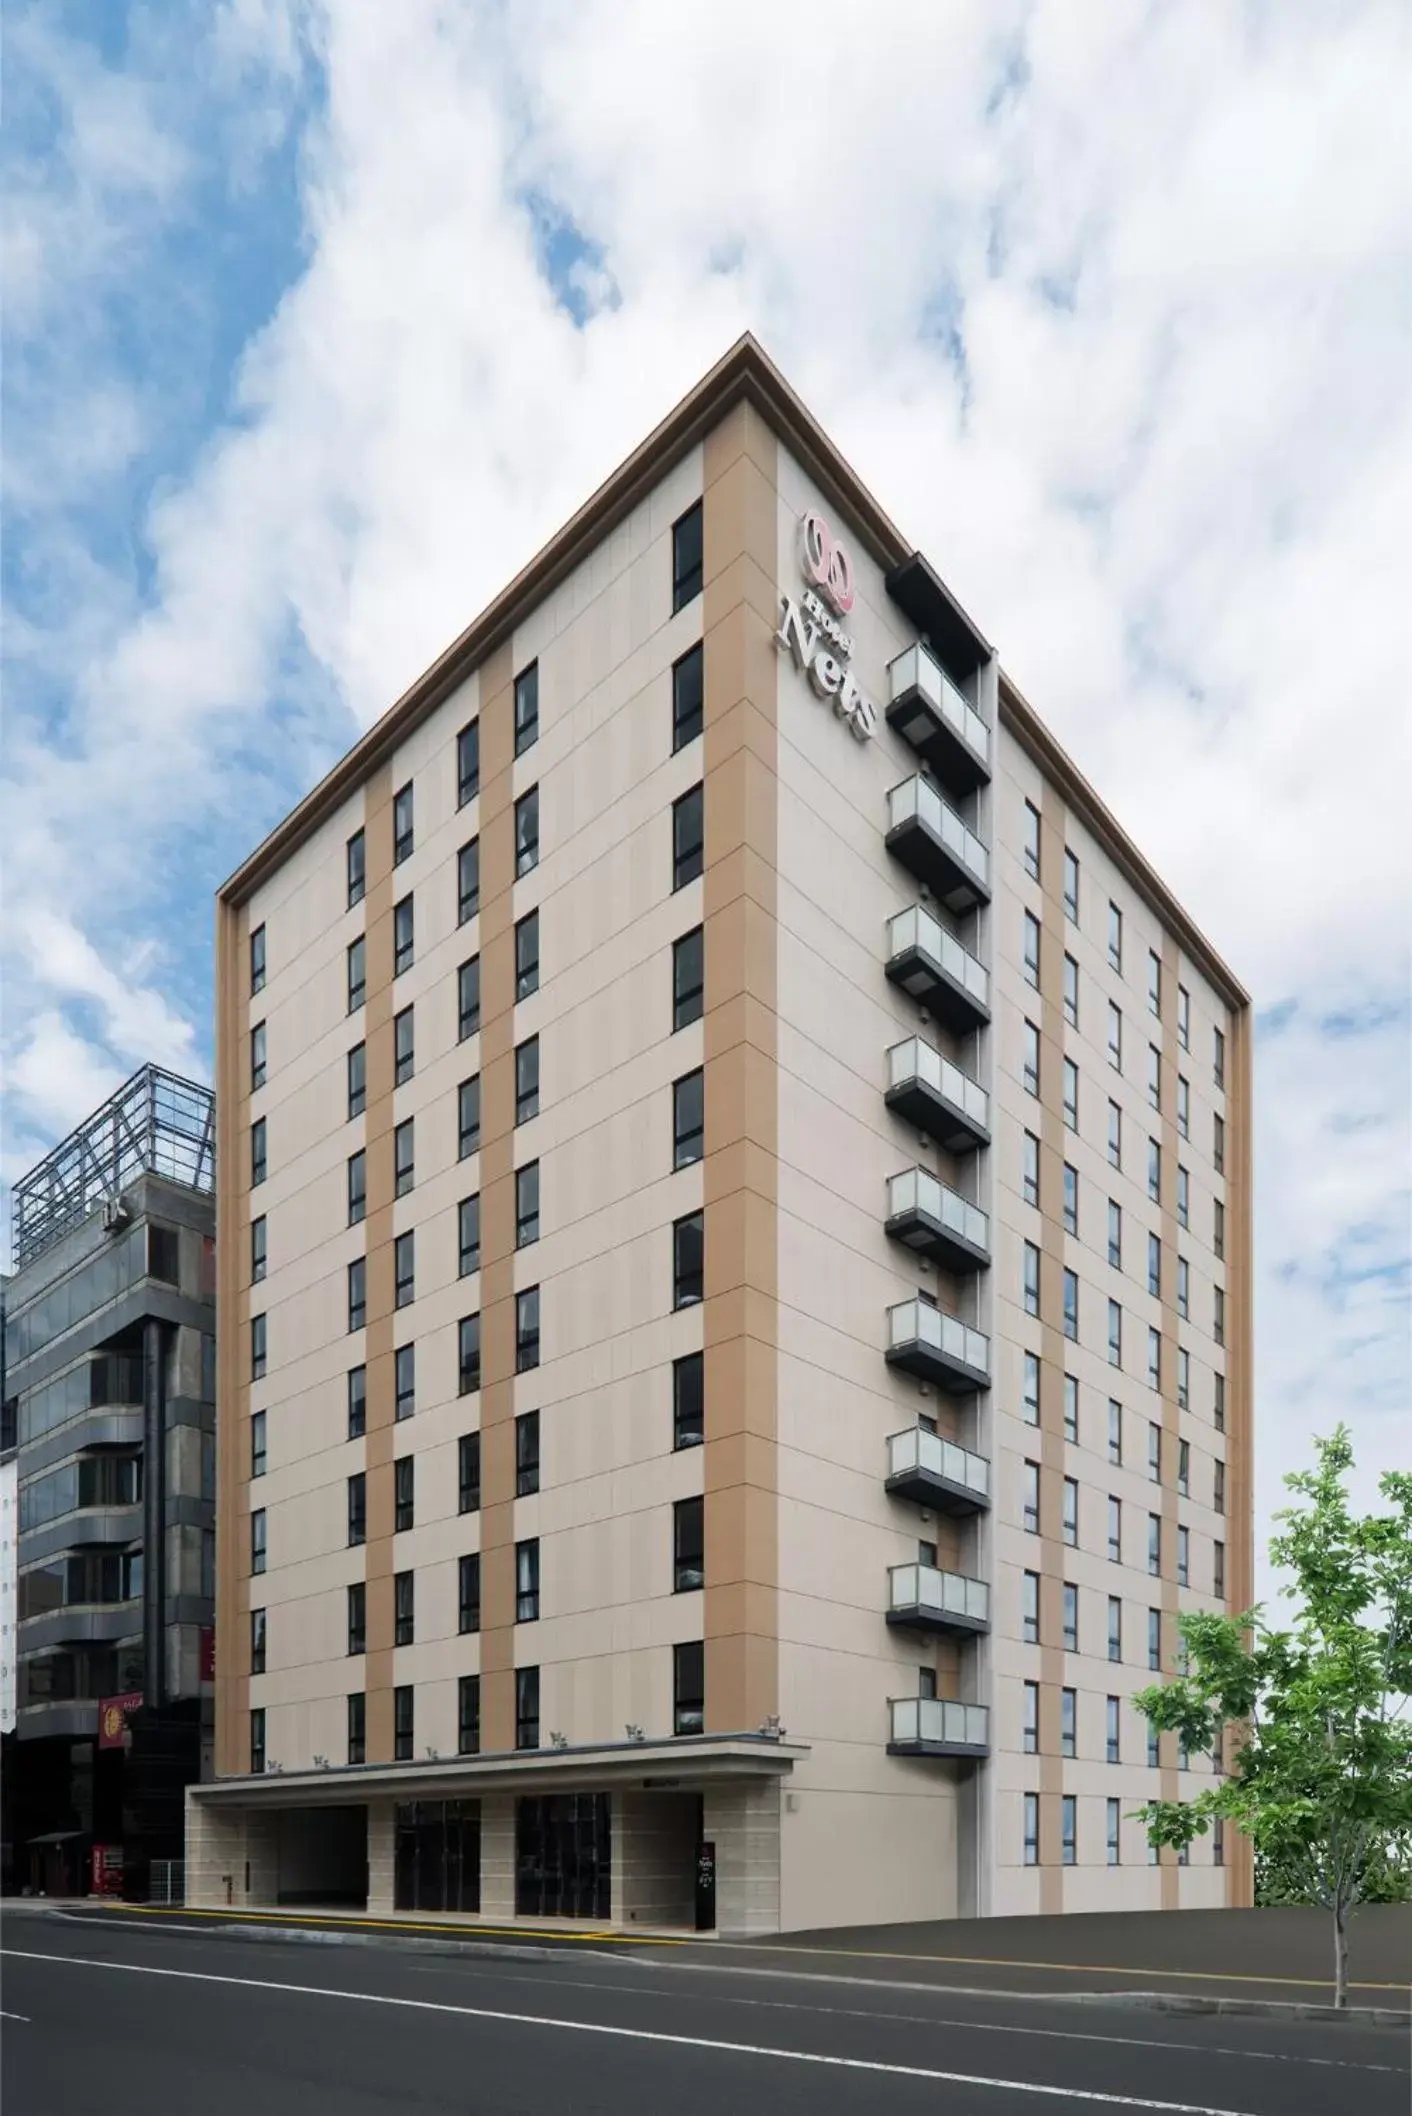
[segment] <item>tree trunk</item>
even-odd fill
[[[1334,1909],[1335,1992],[1334,2004],[1336,2008],[1345,2008],[1347,2004],[1347,1953],[1346,1912],[1340,1903]]]

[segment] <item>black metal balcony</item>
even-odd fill
[[[888,1471],[885,1488],[890,1495],[910,1500],[922,1507],[954,1517],[965,1517],[990,1508],[990,1466],[988,1460],[918,1425],[890,1436],[888,1443]]]
[[[931,765],[943,783],[960,791],[971,791],[991,778],[989,728],[928,650],[920,644],[904,650],[889,666],[890,699],[885,713],[890,725]]]
[[[921,1038],[910,1038],[888,1050],[889,1084],[884,1095],[888,1107],[952,1154],[967,1153],[990,1144],[988,1093]]]
[[[887,1235],[952,1272],[970,1272],[990,1266],[989,1220],[986,1214],[921,1167],[904,1171],[888,1180]]]
[[[888,798],[887,847],[894,857],[953,911],[962,912],[990,899],[989,856],[985,844],[925,779],[915,775],[891,789]]]
[[[889,1700],[890,1734],[888,1753],[896,1756],[982,1758],[990,1754],[988,1709],[983,1706],[933,1698],[916,1697]]]
[[[888,1310],[888,1343],[885,1356],[888,1362],[952,1394],[971,1394],[990,1385],[988,1337],[949,1315],[945,1315],[925,1301],[914,1299],[897,1304]]]
[[[958,1636],[973,1636],[989,1632],[989,1588],[987,1582],[918,1563],[889,1567],[888,1624]]]
[[[988,970],[926,910],[918,905],[896,914],[888,921],[886,976],[957,1034],[969,1033],[990,1020]]]

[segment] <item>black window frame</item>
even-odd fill
[[[365,1579],[348,1583],[346,1590],[346,1657],[360,1657],[366,1653],[366,1612],[367,1592]]]
[[[533,1495],[541,1489],[541,1414],[537,1409],[518,1414],[514,1422],[515,1454],[515,1496],[520,1497]]]
[[[534,1370],[539,1366],[541,1354],[541,1320],[540,1287],[537,1285],[520,1290],[516,1295],[515,1326],[515,1369],[517,1373]]]
[[[673,1451],[704,1444],[704,1352],[692,1352],[673,1361]]]
[[[410,891],[393,906],[393,978],[401,976],[415,964],[415,893]]]
[[[250,1317],[250,1379],[255,1382],[266,1377],[268,1365],[268,1321],[266,1312],[262,1311]]]
[[[697,1494],[674,1502],[672,1512],[672,1549],[673,1593],[701,1592],[705,1586],[704,1499]]]
[[[353,1440],[366,1434],[367,1387],[367,1374],[366,1365],[361,1363],[347,1369],[346,1398],[347,1420],[347,1437]]]
[[[480,1678],[478,1674],[460,1676],[458,1683],[458,1755],[472,1755],[480,1753]]]
[[[366,1218],[367,1188],[367,1164],[366,1149],[360,1147],[347,1157],[346,1168],[346,1191],[347,1225],[352,1226],[362,1223]]]
[[[395,1125],[393,1133],[394,1159],[394,1198],[403,1197],[415,1187],[415,1118],[410,1116]]]
[[[517,1751],[536,1750],[540,1745],[540,1670],[538,1666],[527,1667],[523,1666],[515,1670],[516,1721],[515,1728],[515,1746]]]
[[[250,1672],[252,1676],[266,1673],[267,1653],[267,1612],[264,1606],[250,1610]]]
[[[361,826],[346,840],[346,865],[347,907],[351,909],[364,899],[366,892],[366,832]]]
[[[366,1327],[367,1307],[366,1280],[366,1257],[358,1257],[350,1260],[347,1269],[348,1315],[348,1330],[351,1334]]]
[[[268,1467],[267,1413],[263,1408],[252,1412],[250,1419],[250,1475],[252,1479],[265,1476]]]
[[[458,924],[465,924],[478,915],[480,907],[480,848],[478,835],[469,840],[459,849],[457,857],[457,880]]]
[[[673,801],[672,807],[672,890],[676,892],[704,873],[704,782],[699,782]]]
[[[672,524],[672,615],[676,614],[704,591],[704,529],[703,502],[699,498]]]
[[[704,1643],[700,1639],[677,1642],[673,1647],[673,1737],[700,1735],[704,1732],[705,1707],[704,1684]]]
[[[515,1247],[519,1249],[536,1244],[540,1237],[540,1163],[537,1159],[521,1165],[515,1171]]]
[[[458,1324],[458,1394],[462,1396],[474,1393],[481,1387],[482,1369],[482,1340],[480,1311],[461,1318]]]
[[[349,1473],[347,1480],[346,1506],[347,1547],[359,1547],[365,1545],[367,1536],[366,1471]]]
[[[674,1220],[672,1228],[672,1290],[674,1311],[698,1305],[704,1300],[704,1210],[699,1208]],[[691,1250],[693,1239],[696,1246],[694,1265]]]
[[[366,1003],[366,936],[358,935],[346,945],[346,1012],[350,1015],[361,1010]]]
[[[702,735],[704,724],[704,645],[699,640],[675,661],[672,668],[672,749],[674,754]]]
[[[478,952],[458,966],[457,988],[458,1040],[465,1041],[479,1032],[481,1024],[481,991],[480,956]]]
[[[517,1126],[530,1121],[540,1113],[540,1040],[538,1034],[525,1039],[516,1046],[514,1054],[515,1082],[515,1122]]]
[[[394,1647],[410,1646],[415,1643],[415,1570],[408,1569],[394,1574]]]
[[[515,998],[517,1002],[532,996],[540,987],[540,945],[539,910],[537,906],[516,922],[514,929],[515,971]]]
[[[462,1160],[479,1152],[481,1136],[481,1076],[476,1074],[458,1084],[457,1099],[458,1158]]]
[[[409,1341],[394,1347],[394,1422],[400,1422],[416,1414],[416,1368],[415,1341]]]
[[[350,1122],[365,1113],[367,1097],[366,1074],[366,1043],[361,1041],[349,1049],[346,1055],[347,1116]]]
[[[462,1554],[458,1562],[458,1636],[472,1636],[480,1633],[482,1618],[482,1568],[480,1552]]]
[[[394,1310],[399,1310],[412,1304],[416,1297],[415,1230],[407,1230],[394,1237]]]
[[[415,1747],[415,1714],[414,1685],[406,1684],[395,1686],[393,1692],[394,1714],[394,1761],[412,1761]]]
[[[250,993],[253,997],[264,988],[267,980],[267,950],[266,927],[263,922],[251,931],[249,941]]]
[[[539,736],[539,665],[536,657],[515,677],[513,684],[513,710],[514,756],[518,757],[535,744]]]
[[[393,866],[401,864],[410,857],[415,847],[414,782],[409,780],[395,792],[392,804]]]
[[[267,1179],[268,1161],[267,1121],[263,1116],[251,1122],[250,1134],[251,1188],[257,1187]]]
[[[415,1076],[415,1006],[410,1003],[394,1016],[394,1086],[401,1086]]]
[[[538,1622],[540,1615],[540,1541],[538,1537],[517,1539],[515,1546],[515,1624]]]
[[[464,1277],[479,1272],[481,1259],[481,1230],[480,1193],[476,1192],[460,1201],[458,1207],[458,1275]]]
[[[457,733],[457,764],[458,808],[464,806],[479,793],[480,783],[479,718],[475,717]]]
[[[364,1765],[366,1761],[366,1693],[347,1693],[346,1737],[348,1765],[354,1767]]]
[[[704,1068],[699,1067],[673,1081],[673,1170],[696,1164],[704,1158]]]
[[[537,783],[515,799],[513,814],[513,838],[516,880],[522,878],[534,870],[540,864],[540,832],[539,787]]]
[[[704,1017],[704,927],[699,925],[679,936],[673,943],[672,985],[673,1033]]]
[[[268,1266],[268,1245],[267,1216],[262,1214],[253,1219],[250,1226],[251,1241],[250,1258],[250,1281],[252,1285],[260,1283],[266,1278]]]
[[[263,1019],[252,1026],[250,1033],[250,1056],[251,1092],[257,1092],[265,1086],[268,1078],[267,1035],[267,1023]]]
[[[409,1532],[415,1525],[415,1455],[408,1454],[394,1459],[394,1533]]]
[[[262,1775],[266,1768],[266,1713],[264,1707],[255,1707],[250,1710],[250,1770],[252,1775]]]
[[[481,1437],[478,1430],[458,1436],[458,1514],[479,1512],[481,1504]]]

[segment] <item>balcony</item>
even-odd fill
[[[887,1051],[889,1083],[884,1096],[888,1107],[953,1154],[967,1153],[990,1143],[988,1095],[983,1088],[921,1038],[910,1038]]]
[[[952,1272],[968,1272],[990,1266],[988,1214],[940,1182],[928,1171],[918,1166],[888,1179],[887,1235]]]
[[[988,970],[927,911],[917,905],[894,915],[888,922],[886,975],[955,1033],[966,1034],[990,1021]]]
[[[990,898],[989,859],[986,846],[925,779],[916,774],[889,791],[886,848],[951,910],[961,913]]]
[[[967,1516],[990,1508],[989,1461],[919,1426],[889,1436],[887,1493],[910,1500],[925,1508],[952,1516]]]
[[[889,1567],[888,1623],[927,1631],[969,1636],[989,1632],[989,1587],[985,1581],[942,1571],[931,1565],[912,1563]]]
[[[888,1310],[889,1337],[885,1356],[889,1364],[896,1365],[950,1394],[967,1394],[989,1387],[989,1338],[918,1298],[895,1305]]]
[[[889,1700],[890,1730],[889,1755],[982,1758],[989,1754],[989,1716],[987,1707],[941,1699],[920,1697]]]
[[[943,782],[959,791],[971,791],[991,778],[989,731],[985,723],[927,649],[918,644],[904,651],[889,666],[890,700],[885,713],[890,725],[931,765]]]

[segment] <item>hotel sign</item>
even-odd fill
[[[776,637],[777,646],[789,649],[796,666],[805,673],[818,697],[832,702],[835,712],[860,742],[870,739],[876,730],[877,708],[860,689],[851,671],[855,642],[840,621],[850,613],[856,594],[852,559],[847,547],[835,540],[827,522],[813,509],[801,517],[801,567],[807,586],[797,601],[789,593],[782,596],[782,618]]]

